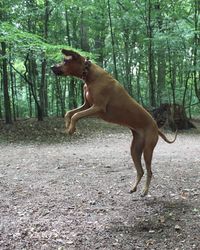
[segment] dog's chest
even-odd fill
[[[93,104],[93,100],[92,95],[90,90],[85,83],[84,89],[85,93],[85,97],[86,99],[89,103],[91,106]]]

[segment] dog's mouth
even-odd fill
[[[63,75],[63,73],[60,69],[60,68],[56,66],[52,66],[51,69],[52,70],[54,74],[59,76]]]

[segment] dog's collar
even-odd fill
[[[88,57],[85,59],[84,66],[84,67],[81,79],[84,81],[86,81],[86,79],[88,75],[89,70],[91,65],[91,62]]]

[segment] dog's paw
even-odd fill
[[[141,195],[141,197],[143,197],[147,196],[148,192],[148,190],[146,189],[144,189]]]
[[[68,134],[70,135],[75,134],[73,133],[77,130],[76,129],[75,127],[71,127],[71,125],[67,131]]]
[[[129,192],[130,194],[136,192],[137,190],[137,188],[136,187],[132,188]]]

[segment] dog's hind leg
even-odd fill
[[[130,193],[135,192],[136,192],[137,188],[138,185],[141,180],[142,177],[144,173],[142,166],[141,159],[142,154],[144,145],[144,138],[140,135],[134,131],[132,131],[133,136],[133,140],[131,146],[131,154],[137,173],[137,175],[135,183],[133,187],[130,191]]]
[[[145,143],[144,152],[143,151],[144,159],[145,163],[147,172],[147,176],[145,186],[142,195],[143,196],[147,195],[149,188],[152,177],[152,172],[151,165],[152,161],[153,151],[156,145],[158,140],[158,136],[155,134],[151,134],[150,139],[148,137],[147,140]]]

